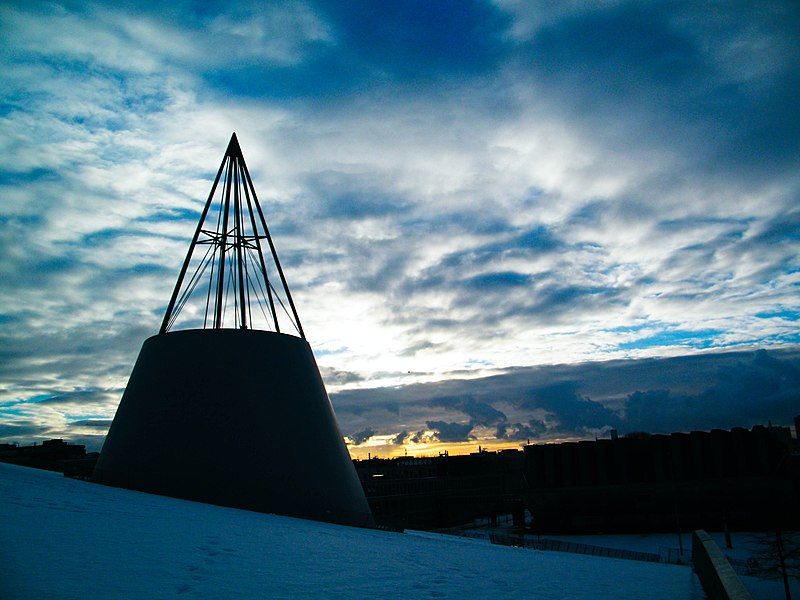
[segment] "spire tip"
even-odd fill
[[[226,155],[238,156],[242,156],[242,152],[237,137],[236,132],[233,132],[229,142],[228,147],[226,151]]]

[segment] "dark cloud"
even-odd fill
[[[394,445],[401,445],[412,435],[408,431],[404,430],[397,434],[393,439],[391,443]]]
[[[474,291],[493,292],[503,292],[509,288],[528,286],[534,279],[541,280],[541,276],[535,278],[528,274],[511,271],[490,270],[478,275],[464,276],[477,269],[484,270],[499,264],[504,260],[529,259],[556,251],[565,245],[548,229],[540,225],[524,231],[516,230],[505,224],[498,223],[495,227],[497,236],[502,236],[502,241],[479,245],[445,255],[437,264],[429,267],[412,279],[407,279],[403,281],[399,291],[405,295],[420,291],[435,289],[445,291],[454,290],[463,292],[463,298],[474,298]]]
[[[29,420],[18,420],[11,423],[0,423],[0,440],[6,441],[13,441],[16,437],[21,440],[45,435],[51,428]]]
[[[435,349],[444,345],[440,343],[435,343],[428,340],[422,340],[418,342],[407,347],[400,352],[400,356],[415,356],[419,352],[424,350],[428,350]]]
[[[463,76],[478,73],[494,66],[501,55],[505,44],[503,34],[510,23],[509,18],[489,4],[478,2],[445,1],[433,4],[414,0],[405,0],[380,7],[361,0],[344,5],[327,2],[317,3],[323,14],[334,22],[342,37],[342,41],[352,54],[347,58],[369,63],[371,72],[400,81],[408,81],[418,85],[429,78]]]
[[[603,311],[613,306],[622,307],[629,302],[629,294],[627,290],[613,287],[589,286],[581,286],[573,285],[561,287],[542,286],[533,303],[525,309],[526,313],[549,319],[557,318],[578,312]]]
[[[407,324],[422,337],[435,331],[458,332],[472,331],[484,339],[488,334],[501,339],[515,328],[516,323],[551,325],[558,323],[572,323],[584,316],[607,313],[625,307],[638,291],[636,285],[588,285],[581,283],[570,284],[564,273],[575,268],[572,262],[547,263],[552,267],[533,273],[491,268],[505,261],[535,260],[537,256],[568,249],[564,243],[556,241],[553,234],[540,226],[528,232],[501,243],[495,243],[452,254],[413,277],[407,277],[395,288],[384,282],[395,293],[389,298],[397,306],[389,321],[394,324]],[[447,302],[449,315],[460,315],[460,318],[448,317],[423,309],[416,311],[408,303],[408,298],[434,291]],[[581,244],[569,249],[578,253],[594,251]]]
[[[578,432],[590,428],[616,427],[619,422],[619,417],[614,411],[587,397],[582,397],[578,392],[580,385],[579,381],[566,381],[534,389],[530,392],[530,396],[519,403],[520,408],[528,410],[544,409],[550,417],[555,420],[559,430],[567,432]]]
[[[352,434],[349,436],[352,441],[353,445],[360,445],[366,442],[370,438],[375,435],[375,431],[369,428],[365,429],[365,430]]]
[[[685,218],[661,220],[655,225],[659,229],[666,232],[677,232],[695,229],[705,229],[711,226],[718,226],[731,227],[739,233],[743,233],[747,228],[752,219],[715,218],[701,218],[695,217],[689,218]]]
[[[411,201],[403,195],[387,192],[383,182],[373,174],[365,173],[361,175],[331,171],[325,171],[311,174],[305,182],[310,196],[310,201],[304,209],[309,212],[308,217],[311,222],[326,219],[341,221],[343,226],[352,227],[357,221],[369,218],[392,216],[397,217],[408,211],[412,205]]]
[[[501,241],[482,245],[466,250],[450,254],[443,258],[437,270],[457,274],[461,269],[478,267],[490,264],[497,264],[500,259],[529,258],[534,256],[552,252],[564,247],[564,243],[554,235],[554,232],[543,225],[538,225],[527,230],[513,232],[516,234]]]
[[[764,225],[760,232],[748,239],[747,247],[752,248],[761,244],[792,244],[800,241],[800,210],[792,210],[794,211],[779,215],[767,221]]]
[[[346,392],[342,392],[332,395],[333,400],[335,404],[337,413],[347,413],[359,416],[364,414],[378,412],[386,412],[395,415],[399,415],[400,409],[400,404],[396,401],[378,401],[354,404],[352,403],[343,403],[338,400],[344,395],[346,396]]]
[[[206,82],[232,96],[244,96],[261,100],[318,102],[321,97],[331,103],[361,92],[367,87],[389,87],[402,90],[409,87],[419,93],[440,83],[479,75],[498,63],[505,45],[504,34],[509,18],[494,7],[482,2],[443,2],[434,4],[405,0],[378,8],[368,2],[356,2],[345,5],[329,2],[314,2],[311,6],[332,29],[336,39],[335,43],[312,39],[295,42],[306,59],[290,66],[245,56],[216,68],[204,68]],[[242,40],[216,34],[210,38],[224,47],[242,45]],[[208,24],[201,18],[195,26],[194,35],[210,36]],[[264,10],[260,6],[236,17],[245,21],[253,17],[252,12]],[[287,31],[272,32],[279,42]],[[223,14],[232,10],[229,4],[217,9]]]
[[[123,316],[122,323],[110,321],[95,321],[92,327],[66,327],[56,330],[44,331],[29,326],[10,328],[0,331],[0,378],[13,382],[18,390],[25,390],[30,396],[40,391],[47,396],[53,396],[52,403],[73,401],[81,396],[86,400],[100,396],[101,390],[92,387],[100,378],[112,376],[122,379],[127,377],[142,343],[155,329],[148,330],[145,326],[127,323]],[[74,383],[76,377],[88,384],[85,390],[62,392],[67,377]],[[116,390],[106,390],[112,394]]]
[[[800,21],[798,8],[779,1],[760,4],[734,3],[712,16],[703,10],[702,4],[686,3],[677,12],[667,5],[621,3],[570,15],[544,26],[531,41],[524,69],[530,67],[565,104],[582,123],[595,122],[608,132],[619,135],[606,125],[625,106],[627,126],[638,126],[639,140],[684,147],[693,152],[712,152],[716,167],[724,166],[732,172],[739,165],[751,174],[757,170],[771,170],[781,163],[786,166],[795,162],[800,121],[785,116],[790,97],[797,101],[800,75],[790,66],[800,55],[800,42],[792,32]],[[703,133],[729,134],[723,139],[715,136],[713,145],[701,140]]]
[[[351,407],[361,407],[357,418],[381,434],[394,434],[412,424],[418,432],[411,439],[424,441],[424,425],[441,433],[438,439],[450,441],[466,441],[476,426],[496,427],[496,437],[506,439],[537,439],[564,436],[586,437],[611,426],[625,432],[636,430],[663,432],[751,425],[761,423],[789,424],[800,411],[800,354],[796,351],[763,351],[712,353],[657,359],[620,360],[579,364],[513,368],[495,376],[472,379],[453,379],[432,383],[363,390],[351,390],[332,395],[342,422],[348,424]],[[465,421],[446,421],[441,418],[445,413],[456,417],[460,413],[469,418]],[[390,414],[380,406],[386,402],[395,402],[398,411]]]
[[[484,291],[496,290],[501,292],[510,288],[522,286],[526,286],[531,282],[532,276],[521,273],[507,271],[503,272],[489,273],[475,276],[463,281],[466,286],[477,290]]]
[[[442,397],[431,400],[431,406],[458,410],[470,417],[470,421],[473,425],[492,426],[507,419],[506,415],[488,403],[476,400],[469,397],[465,398],[453,397]]]
[[[625,403],[625,426],[631,430],[642,430],[654,432],[668,432],[687,428],[708,429],[716,427],[727,428],[738,426],[748,427],[755,423],[765,423],[769,421],[779,424],[789,424],[795,415],[800,414],[800,367],[797,362],[782,360],[762,350],[750,358],[719,366],[713,384],[696,394],[675,393],[667,389],[637,391],[629,395]]]
[[[111,395],[112,397],[121,396],[125,389],[111,390],[93,390],[80,390],[55,394],[55,395],[43,398],[37,403],[46,405],[51,404],[55,405],[64,404],[83,404],[85,405],[96,402],[103,402]]]
[[[471,422],[465,423],[438,421],[428,421],[426,424],[428,429],[433,431],[433,438],[442,442],[460,442],[467,441],[475,438],[470,434],[475,425]]]
[[[74,421],[69,424],[72,427],[84,427],[102,429],[106,430],[110,427],[112,423],[112,419],[83,419],[85,420]]]
[[[538,438],[547,431],[547,427],[543,421],[532,419],[526,424],[520,423],[501,423],[497,426],[496,439],[516,440],[534,440]]]
[[[362,375],[354,372],[341,370],[331,367],[320,366],[320,373],[327,385],[340,385],[362,381],[364,379]]]

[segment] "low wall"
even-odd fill
[[[704,590],[711,600],[751,600],[751,596],[744,586],[723,554],[721,550],[708,533],[703,530],[695,530],[692,535],[692,552],[693,568],[699,579]]]

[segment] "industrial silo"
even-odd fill
[[[306,338],[237,139],[234,133],[218,171],[165,314],[159,333],[144,342],[101,452],[93,477],[99,483],[232,507],[361,526],[373,525],[371,513],[342,437],[310,346]],[[188,329],[172,330],[181,313]]]

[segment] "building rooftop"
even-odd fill
[[[54,473],[0,463],[0,534],[6,550],[0,572],[0,596],[20,598],[47,597],[96,597],[111,598],[188,596],[193,597],[393,597],[616,598],[702,598],[700,585],[688,567],[493,546],[486,542],[431,534],[397,533],[355,528],[225,508],[125,490],[69,479]]]

